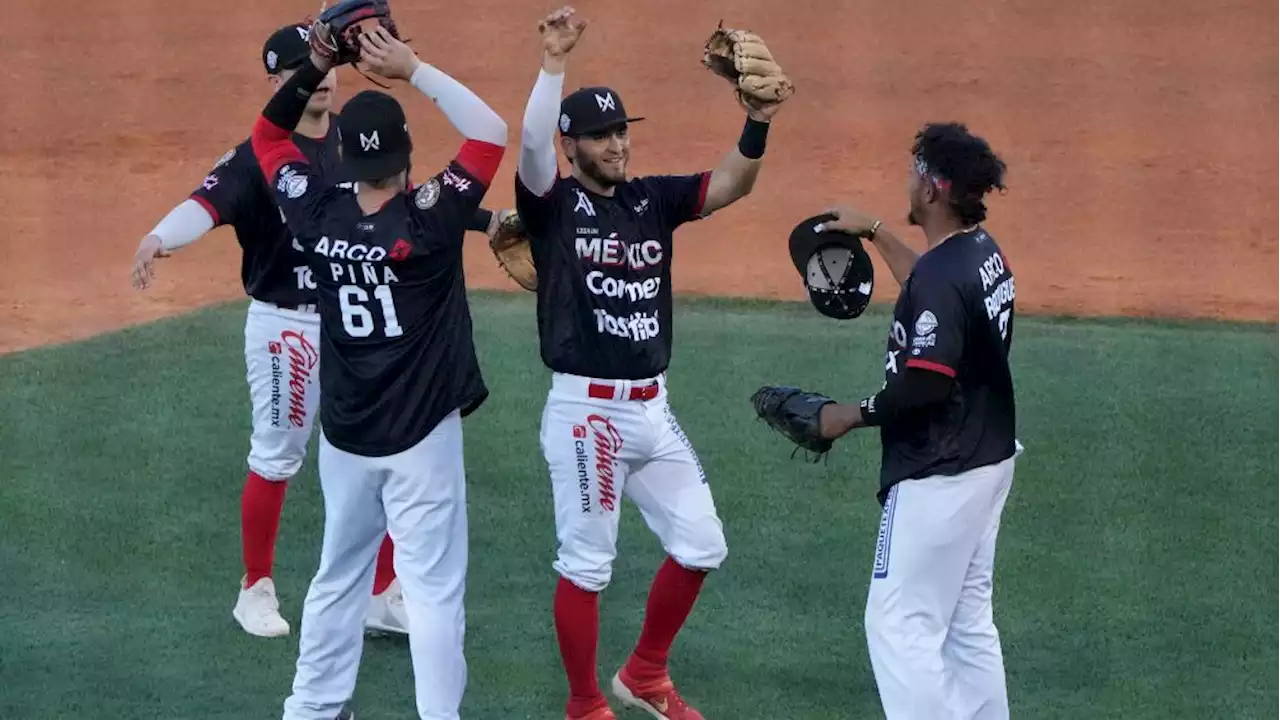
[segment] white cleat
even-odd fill
[[[278,637],[288,635],[290,631],[289,623],[279,614],[279,604],[272,579],[267,576],[258,580],[253,586],[245,588],[242,581],[239,596],[232,615],[247,633],[262,637]]]
[[[408,634],[409,622],[400,583],[396,578],[382,594],[373,596],[370,601],[365,624],[367,630],[390,633]]]

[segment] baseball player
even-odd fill
[[[992,610],[992,583],[997,532],[1021,447],[1015,438],[1015,401],[1009,361],[1015,308],[1014,276],[1003,251],[981,224],[987,215],[983,199],[993,189],[1003,189],[1004,164],[983,139],[972,135],[963,124],[928,124],[916,135],[911,158],[909,223],[921,227],[928,246],[919,256],[873,218],[859,211],[837,208],[822,230],[869,237],[903,287],[895,306],[886,355],[885,387],[857,404],[828,404],[819,415],[823,436],[833,440],[860,426],[880,426],[883,450],[879,493],[883,509],[865,617],[869,652],[884,711],[889,720],[998,719],[1009,717],[1002,652]]]
[[[525,110],[516,184],[516,207],[528,230],[537,272],[537,315],[542,359],[552,373],[539,439],[550,474],[559,547],[554,567],[560,578],[554,596],[554,615],[559,647],[569,684],[566,718],[600,720],[615,717],[597,681],[598,594],[609,584],[623,495],[632,499],[668,554],[652,583],[640,638],[629,660],[612,678],[612,691],[621,702],[669,720],[702,718],[680,696],[668,674],[667,659],[675,637],[691,611],[707,573],[721,565],[728,550],[709,484],[694,450],[668,405],[665,374],[672,346],[671,254],[673,232],[682,224],[710,214],[749,194],[759,171],[770,121],[778,106],[750,110],[741,139],[714,170],[692,174],[628,178],[629,126],[640,118],[629,116],[617,91],[606,87],[585,87],[562,98],[566,62],[586,25],[570,7],[552,12],[539,27],[543,43],[542,65]],[[557,167],[557,149],[568,158],[571,174],[562,177]]]
[[[408,615],[418,711],[420,718],[457,719],[466,679],[464,654],[464,594],[468,547],[462,421],[488,397],[474,349],[463,271],[462,238],[498,168],[506,144],[507,124],[467,87],[418,58],[384,26],[360,36],[363,52],[351,58],[352,48],[342,44],[358,22],[388,11],[373,0],[346,0],[326,10],[312,30],[312,53],[267,104],[252,133],[253,152],[316,279],[322,357],[318,464],[326,515],[320,563],[305,600],[294,690],[284,703],[285,720],[332,720],[354,692],[362,649],[363,598],[373,583],[378,546],[385,532],[396,541],[395,561]],[[358,58],[371,73],[407,81],[430,98],[465,139],[451,163],[413,191],[408,188],[408,170],[413,147],[402,106],[389,94],[367,89],[346,102],[338,118],[344,169],[359,187],[354,196],[325,181],[291,137],[308,101],[333,67]]]
[[[155,262],[222,225],[232,225],[243,251],[241,274],[246,293],[251,297],[245,324],[245,362],[252,409],[252,432],[241,509],[244,573],[232,615],[247,633],[265,637],[287,636],[291,626],[281,615],[272,576],[275,543],[288,481],[300,469],[311,434],[317,400],[319,316],[315,313],[315,280],[302,254],[294,246],[247,139],[223,155],[192,194],[170,212],[141,240],[133,266],[133,285],[140,290],[151,286]],[[311,98],[292,138],[320,175],[339,179],[338,135],[331,112],[338,74],[330,71]],[[369,629],[404,633],[406,619],[399,583],[395,581],[392,541],[388,537],[381,548],[367,622]],[[269,83],[276,88],[289,79],[309,53],[308,25],[290,24],[276,30],[265,42],[261,55]],[[468,229],[493,231],[493,212],[479,210]],[[351,182],[339,182],[342,187],[354,190]]]

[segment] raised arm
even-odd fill
[[[495,176],[506,146],[508,130],[506,122],[474,92],[439,69],[420,60],[410,47],[393,36],[382,26],[373,32],[361,36],[362,60],[371,71],[386,78],[406,80],[431,100],[467,140],[457,157],[458,162],[487,186]]]
[[[767,135],[773,116],[794,91],[794,87],[777,63],[761,38],[753,32],[720,28],[711,36],[704,57],[704,65],[717,74],[731,81],[735,86],[739,103],[747,112],[747,119],[736,147],[725,155],[710,177],[702,214],[709,214],[738,200],[751,192],[760,168],[765,149]]]
[[[268,184],[274,183],[276,172],[287,163],[306,164],[306,159],[291,139],[291,135],[304,113],[308,101],[328,72],[331,66],[326,60],[313,51],[309,59],[304,61],[294,74],[274,94],[255,123],[251,137],[252,148]]]
[[[834,207],[824,212],[833,215],[832,220],[822,223],[819,232],[840,232],[860,236],[870,240],[885,261],[894,277],[900,286],[905,284],[913,269],[918,258],[918,254],[884,227],[882,222],[860,211],[846,207]]]
[[[587,23],[575,16],[572,8],[563,8],[550,14],[539,26],[543,42],[543,52],[540,70],[526,107],[522,123],[521,150],[517,172],[521,183],[534,194],[542,196],[554,186],[557,171],[557,156],[555,146],[555,136],[563,90],[564,74],[568,55],[580,37]]]
[[[702,212],[705,216],[744,197],[751,192],[762,163],[770,121],[779,106],[774,105],[761,110],[748,107],[746,122],[736,147],[724,156],[711,175]]]

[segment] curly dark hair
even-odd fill
[[[912,149],[913,156],[924,160],[932,172],[950,183],[950,207],[963,225],[973,225],[985,220],[987,211],[983,198],[993,190],[1005,191],[1004,176],[1006,165],[994,152],[986,140],[971,133],[963,123],[929,123],[916,134]]]

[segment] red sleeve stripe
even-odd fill
[[[477,140],[468,140],[461,146],[454,160],[471,175],[487,187],[491,184],[496,175],[503,157],[505,147]]]
[[[921,359],[912,358],[907,360],[906,366],[932,371],[952,378],[956,378],[956,371],[952,368],[943,364]]]
[[[702,214],[705,204],[712,172],[703,172],[699,187],[697,203],[693,214],[695,217]]]
[[[209,214],[215,227],[221,224],[219,213],[211,203],[205,198],[199,195],[194,194],[189,197],[203,207],[205,211]]]
[[[283,165],[290,163],[307,163],[306,159],[292,141],[290,132],[279,127],[263,116],[259,116],[254,125],[251,137],[251,145],[260,168],[269,183],[274,180],[276,174]]]

